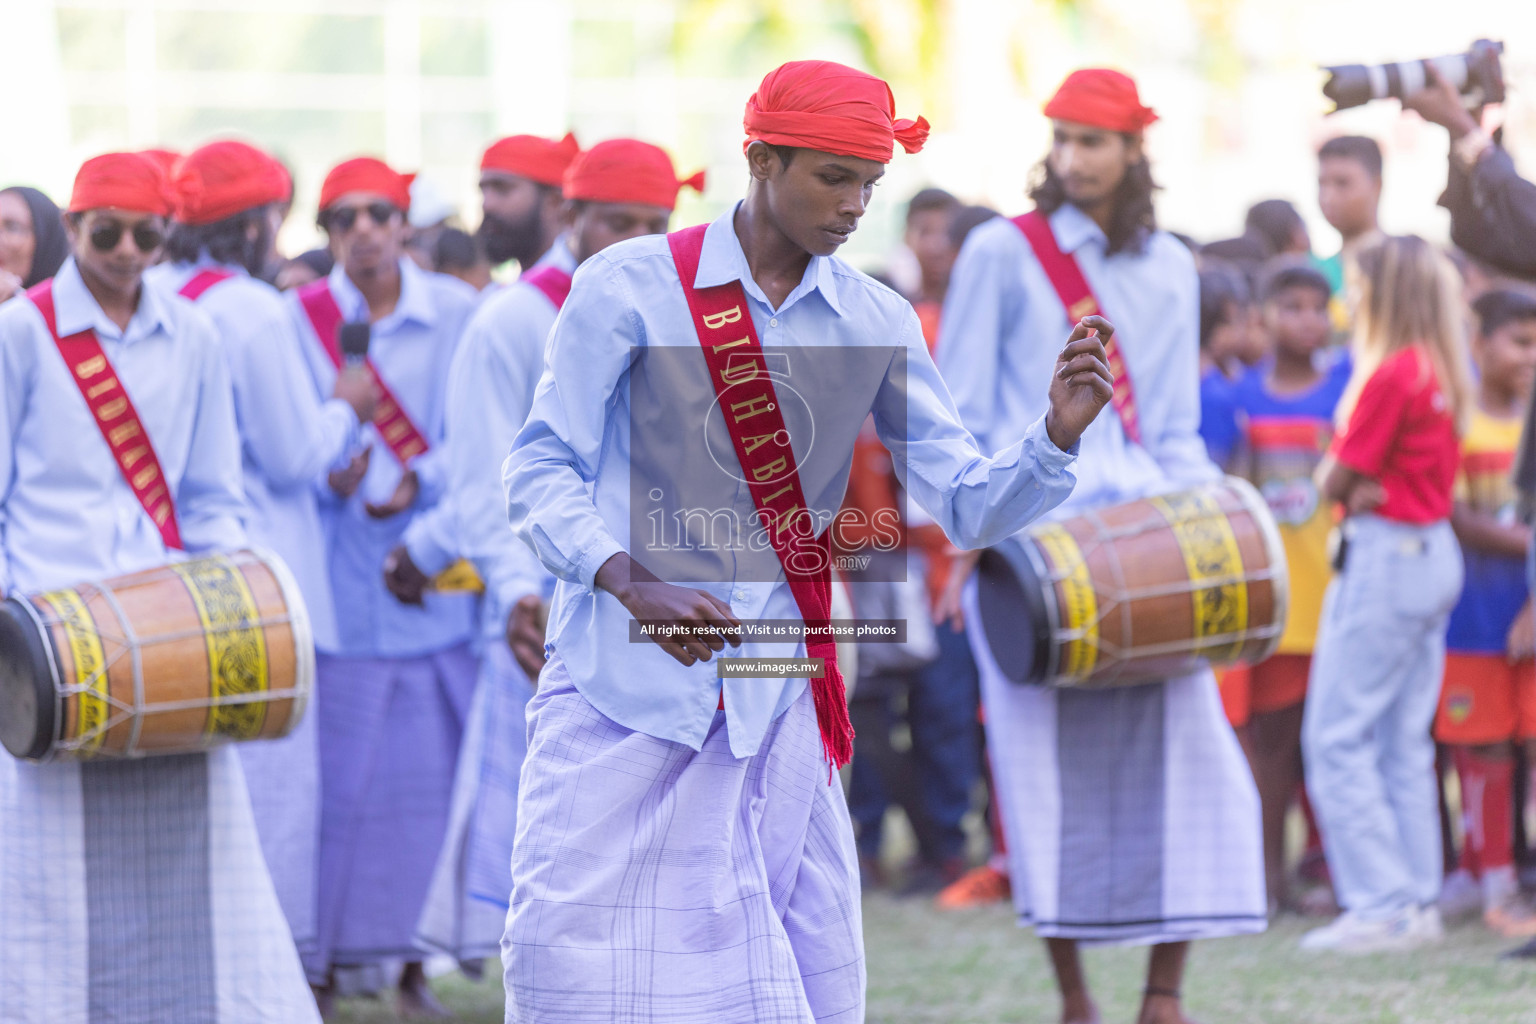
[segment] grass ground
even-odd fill
[[[1499,961],[1496,954],[1509,946],[1475,924],[1452,929],[1444,945],[1406,955],[1353,958],[1304,954],[1295,947],[1298,936],[1313,923],[1285,917],[1265,935],[1197,944],[1184,990],[1189,1013],[1204,1024],[1536,1024],[1536,961]],[[940,914],[925,900],[876,895],[864,899],[864,926],[868,959],[868,1024],[1052,1024],[1058,1009],[1043,946],[1015,924],[1005,907]],[[1090,951],[1085,959],[1106,1024],[1132,1024],[1145,964],[1145,950],[1110,949]],[[474,985],[457,976],[438,979],[435,988],[458,1020],[470,1024],[501,1024],[501,988],[494,966],[487,981]],[[350,1024],[394,1024],[397,1020],[384,1003],[354,999],[343,1003],[336,1020]]]

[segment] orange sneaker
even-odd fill
[[[958,909],[988,905],[1006,901],[1011,897],[1010,877],[987,864],[973,869],[939,892],[935,899],[937,909]]]
[[[1484,913],[1484,921],[1489,928],[1503,937],[1511,939],[1524,938],[1536,938],[1536,908],[1530,899],[1517,895],[1487,908]]]

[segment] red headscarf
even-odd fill
[[[264,152],[243,142],[232,140],[223,140],[207,144],[187,155],[180,164],[175,180],[179,201],[176,218],[187,225],[204,225],[214,223],[246,210],[287,199],[291,188],[289,176],[280,163]]]
[[[565,199],[617,203],[636,203],[674,209],[678,192],[685,185],[701,193],[705,185],[705,175],[702,170],[686,179],[678,179],[672,162],[665,151],[653,145],[633,139],[611,139],[597,144],[577,157],[566,172],[563,193]]]
[[[169,179],[174,179],[174,171],[178,163],[182,158],[182,154],[176,151],[164,148],[152,148],[139,151],[139,153],[155,162]]]
[[[562,185],[565,172],[581,151],[573,133],[568,133],[561,139],[555,140],[532,135],[516,135],[500,139],[486,149],[480,165],[482,170],[500,171],[524,177],[541,184],[558,187]]]
[[[759,141],[774,145],[800,147],[888,164],[898,141],[908,154],[921,151],[930,131],[926,119],[898,120],[894,119],[894,97],[886,81],[842,64],[822,61],[789,62],[769,73],[746,104],[744,124],[748,142]]]
[[[1120,133],[1139,134],[1159,117],[1150,107],[1142,106],[1134,79],[1118,71],[1096,68],[1078,70],[1069,75],[1044,108],[1045,115],[1051,119],[1069,121]]]
[[[410,211],[410,185],[416,175],[397,173],[382,161],[372,157],[360,157],[345,161],[332,169],[323,180],[318,209],[325,211],[346,193],[367,192],[382,195],[402,211]]]
[[[140,153],[117,152],[101,155],[86,161],[77,173],[68,209],[72,213],[101,208],[114,208],[169,217],[174,212],[176,197],[167,177],[154,160]]]

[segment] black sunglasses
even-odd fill
[[[121,222],[113,220],[102,220],[97,222],[90,228],[89,239],[94,248],[102,252],[110,252],[117,248],[123,236],[125,228]],[[165,239],[164,232],[160,228],[148,221],[140,221],[132,228],[130,233],[140,252],[149,253],[160,247]]]
[[[347,206],[336,208],[328,212],[328,222],[344,233],[353,229],[360,214],[366,212],[370,219],[378,226],[387,226],[400,212],[399,208],[388,202],[379,200],[360,207]]]

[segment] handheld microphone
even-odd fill
[[[361,366],[367,358],[371,336],[371,325],[366,322],[348,322],[341,325],[339,336],[339,344],[347,366]]]

